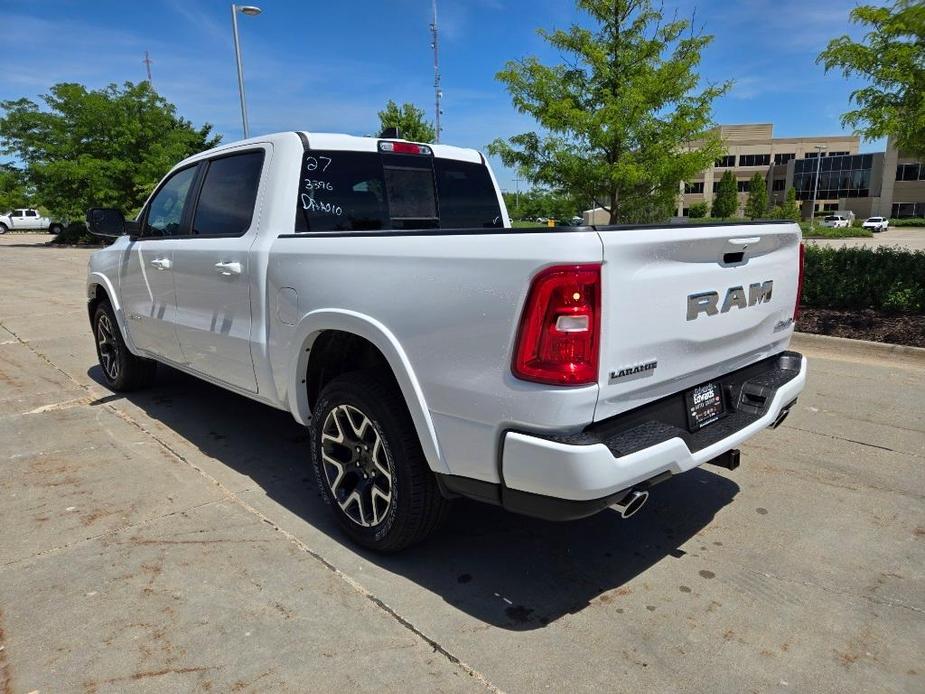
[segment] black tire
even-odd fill
[[[112,308],[109,302],[104,300],[98,305],[94,315],[93,326],[93,334],[100,366],[107,386],[116,392],[125,392],[147,387],[153,382],[158,362],[133,355],[126,346],[121,334]]]
[[[340,375],[323,388],[314,409],[310,426],[311,456],[316,482],[324,501],[332,510],[340,526],[350,538],[362,546],[384,553],[396,552],[425,539],[435,531],[446,517],[451,502],[440,494],[436,479],[426,461],[405,403],[395,383],[371,370]],[[389,498],[387,504],[383,501],[386,491]],[[362,434],[357,434],[358,424]]]
[[[0,235],[7,233],[8,229],[8,227],[4,224],[0,223]]]
[[[51,223],[48,229],[48,233],[56,235],[60,234],[63,230],[63,226],[59,223]]]

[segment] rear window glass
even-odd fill
[[[298,195],[295,231],[300,232],[444,228],[503,226],[498,200],[487,168],[483,165],[436,158],[432,156],[326,150],[309,150],[304,154]]]
[[[435,168],[440,205],[440,224],[441,228],[496,227],[503,226],[500,209],[494,187],[486,166],[480,164],[444,159],[436,159]]]

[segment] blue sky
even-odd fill
[[[433,116],[432,59],[429,34],[430,0],[345,0],[340,2],[256,0],[265,12],[257,17],[239,16],[252,133],[299,129],[369,134],[377,128],[377,113],[389,98],[417,103]],[[143,52],[151,51],[154,87],[194,123],[211,122],[226,141],[240,138],[241,130],[231,34],[230,3],[219,0],[0,0],[4,45],[0,59],[0,99],[35,98],[56,82],[75,81],[97,88],[112,82],[144,80]],[[709,81],[736,80],[732,91],[714,105],[717,123],[773,122],[777,137],[843,133],[838,116],[848,108],[848,94],[859,85],[835,74],[825,75],[814,59],[830,38],[845,33],[858,34],[847,18],[855,0],[665,0],[665,12],[696,13],[696,21],[715,39],[703,55],[702,77]],[[559,59],[537,35],[536,28],[564,27],[583,17],[569,0],[439,0],[442,78],[444,91],[444,142],[483,149],[491,140],[533,128],[532,120],[515,112],[503,87],[493,78],[508,60],[533,54],[550,63]],[[494,162],[503,188],[512,188],[512,174]],[[864,142],[864,151],[882,150],[883,142]]]

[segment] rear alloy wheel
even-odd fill
[[[48,233],[51,234],[56,235],[60,234],[63,230],[63,226],[58,223],[52,223],[48,229]]]
[[[393,475],[391,462],[380,433],[367,415],[354,406],[342,404],[329,411],[322,428],[322,465],[327,486],[344,515],[359,526],[366,528],[376,526],[387,516],[392,504]]]
[[[314,406],[310,429],[312,463],[318,488],[325,503],[330,506],[340,526],[351,539],[364,546],[382,552],[394,552],[421,541],[434,532],[446,516],[450,503],[439,491],[437,481],[426,460],[405,402],[394,380],[374,371],[361,371],[338,376],[323,387]]]
[[[0,235],[7,233],[8,229],[8,227],[4,224],[0,223]]]

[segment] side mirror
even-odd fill
[[[89,232],[97,237],[115,238],[126,234],[124,214],[118,210],[110,208],[91,208],[87,214],[87,223]]]

